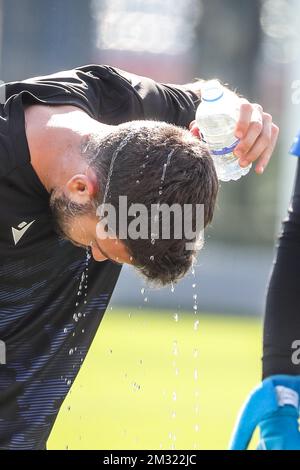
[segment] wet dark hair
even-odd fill
[[[82,153],[98,177],[100,189],[95,201],[83,206],[69,202],[69,208],[64,201],[64,217],[79,215],[93,211],[103,200],[106,187],[108,190],[105,202],[114,206],[118,221],[119,211],[119,196],[127,196],[127,205],[141,203],[145,205],[150,213],[151,205],[159,203],[171,206],[175,203],[180,205],[191,204],[195,216],[196,204],[204,204],[204,227],[212,221],[218,190],[218,180],[212,159],[206,147],[187,130],[167,123],[146,121],[137,121],[120,125],[105,137],[91,135],[88,141],[83,143]],[[122,240],[133,260],[133,264],[149,280],[156,284],[163,285],[176,281],[185,275],[191,266],[196,251],[187,249],[186,244],[192,241],[185,238],[184,233],[181,239],[164,239],[160,236],[155,242],[151,241],[150,222],[148,239],[131,239],[130,236]],[[163,167],[170,160],[166,169],[163,184],[161,183]],[[107,182],[113,160],[113,170],[107,187]],[[174,228],[171,217],[171,235]]]

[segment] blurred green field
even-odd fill
[[[107,311],[85,362],[62,408],[48,442],[48,449],[154,449],[226,449],[239,407],[249,391],[260,379],[261,323],[259,319],[187,313],[180,313],[177,323],[173,317],[173,312],[154,311],[136,308],[131,310],[115,309]]]

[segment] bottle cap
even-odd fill
[[[209,80],[211,81],[206,82],[202,88],[201,93],[201,99],[204,101],[209,102],[213,102],[219,100],[223,95],[224,94],[223,87],[218,80]]]

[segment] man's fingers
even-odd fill
[[[257,117],[256,119],[251,122],[250,122],[246,136],[242,139],[240,141],[236,147],[234,151],[234,153],[237,157],[242,158],[240,157],[245,157],[246,155],[250,150],[253,146],[259,136],[262,134],[263,130],[263,121]]]
[[[251,118],[253,110],[253,105],[249,103],[247,99],[241,99],[240,112],[239,119],[236,126],[235,131],[235,135],[237,138],[242,139],[247,133],[251,120]]]
[[[240,155],[242,155],[240,159],[240,165],[243,167],[248,165],[259,158],[264,152],[266,150],[270,147],[271,141],[272,123],[272,119],[271,115],[264,113],[263,120],[262,128],[260,133],[252,145],[249,138],[250,145],[249,146],[250,148],[247,153],[247,150],[245,146],[245,151]],[[251,137],[254,138],[254,130]]]
[[[273,152],[276,145],[279,133],[279,127],[274,124],[272,124],[271,129],[271,143],[269,146],[263,153],[260,157],[257,164],[255,169],[256,173],[261,174],[263,173],[265,169],[268,164]]]

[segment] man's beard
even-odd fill
[[[63,238],[70,240],[71,227],[76,217],[92,213],[96,213],[96,206],[95,201],[91,201],[85,204],[80,204],[73,201],[69,198],[62,192],[58,190],[52,190],[50,197],[50,209],[52,213],[54,229],[57,234]]]

